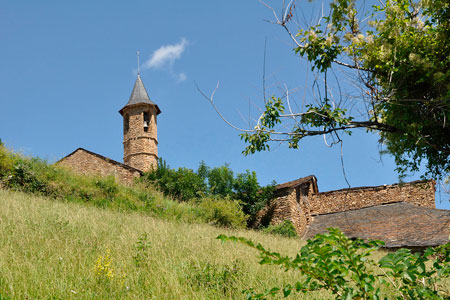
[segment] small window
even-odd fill
[[[148,132],[149,124],[150,126],[150,121],[149,116],[147,112],[145,112],[143,113],[144,123],[144,132]]]
[[[123,121],[124,119],[124,133],[127,133],[129,129],[129,116],[127,115],[125,115]]]

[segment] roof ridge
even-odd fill
[[[276,191],[277,190],[280,190],[286,188],[291,188],[301,184],[309,180],[317,180],[315,176],[313,175],[308,175],[310,176],[303,177],[290,181],[279,184],[275,186]]]
[[[105,160],[113,164],[115,164],[123,167],[130,170],[140,172],[138,173],[142,174],[144,173],[140,170],[120,162],[116,161],[112,159],[99,154],[86,149],[84,148],[80,147],[78,148],[69,154],[59,160],[54,164],[56,164],[69,157],[75,153],[79,150],[82,150],[101,159]]]

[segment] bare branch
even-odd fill
[[[263,76],[262,80],[263,90],[263,98],[265,104],[266,102],[266,88],[265,84],[266,80],[265,78],[266,70],[266,54],[267,42],[267,38],[265,38],[264,49],[263,66]]]
[[[197,88],[197,89],[202,96],[210,102],[216,112],[221,118],[224,122],[228,124],[228,125],[236,130],[244,132],[253,132],[253,130],[248,130],[242,129],[234,125],[226,119],[224,117],[217,108],[214,102],[214,98],[213,100],[216,91],[219,87],[219,81],[218,81],[216,86],[211,95],[211,96],[208,97],[199,87],[196,82],[194,82]]]
[[[293,120],[296,121],[296,119],[292,110],[290,103],[289,95],[289,91],[287,86],[285,82],[284,86],[285,84],[286,94],[286,99],[288,106],[288,108],[290,112],[290,114]]]
[[[333,62],[339,65],[349,68],[363,71],[372,72],[372,70],[364,68],[360,66],[355,65],[351,65],[337,60],[334,60]]]
[[[271,9],[276,20],[277,24],[280,24],[281,23],[279,19],[278,18],[276,11],[270,6],[263,1],[262,0],[258,0],[258,2],[259,2],[265,6],[269,9]]]

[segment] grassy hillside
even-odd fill
[[[272,267],[258,265],[255,251],[238,244],[228,243],[222,244],[214,238],[221,233],[244,236],[261,242],[271,249],[294,255],[301,245],[301,241],[251,231],[222,229],[204,224],[189,224],[179,221],[171,222],[151,217],[139,212],[118,212],[75,203],[67,203],[0,189],[0,299],[191,299],[245,299],[240,290],[251,287],[261,290],[282,283],[294,282],[295,274]],[[317,294],[304,298],[300,295],[293,299],[310,299],[325,298],[325,294]]]
[[[85,176],[73,173],[69,170],[48,163],[38,158],[29,158],[12,152],[3,147],[0,140],[0,187],[46,197],[65,202],[72,202],[119,211],[137,211],[168,220],[181,220],[191,223],[209,223],[221,226],[237,228],[245,227],[247,217],[243,212],[238,202],[223,198],[212,199],[207,197],[190,201],[180,202],[168,197],[157,191],[152,186],[145,182],[141,182],[131,186],[126,186],[116,183],[114,177]]]

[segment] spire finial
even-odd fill
[[[140,64],[139,60],[140,56],[139,58],[140,53],[139,50],[136,52],[137,56],[137,74],[140,75]]]

